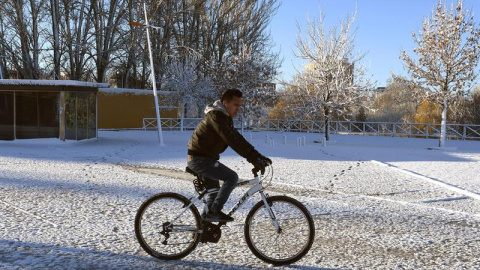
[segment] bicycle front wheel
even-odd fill
[[[186,206],[190,205],[190,200],[179,194],[173,193],[160,193],[149,198],[143,203],[137,212],[135,220],[135,234],[141,246],[147,253],[156,258],[166,260],[174,260],[182,258],[186,256],[194,250],[198,243],[200,238],[201,220],[197,208],[193,205],[186,209]]]
[[[245,237],[248,246],[255,256],[268,263],[275,265],[282,265],[294,263],[302,258],[310,249],[313,243],[315,234],[314,223],[310,213],[302,203],[292,198],[285,196],[273,196],[266,199],[278,223],[280,230],[276,229],[268,211],[265,207],[263,201],[258,202],[250,211],[247,216],[244,229]]]

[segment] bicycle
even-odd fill
[[[288,196],[270,196],[263,191],[271,184],[273,177],[273,169],[270,165],[267,175],[258,176],[259,170],[253,169],[254,179],[239,182],[236,186],[253,185],[233,207],[228,213],[229,217],[249,198],[256,193],[260,194],[261,200],[252,207],[246,218],[244,228],[244,235],[248,246],[254,255],[265,262],[275,265],[282,265],[294,263],[307,254],[313,244],[315,232],[313,219],[307,208],[300,202]],[[142,248],[150,255],[158,259],[167,260],[181,259],[191,253],[199,243],[217,243],[221,236],[221,227],[227,224],[223,221],[216,224],[202,220],[196,205],[201,199],[206,206],[206,195],[218,192],[219,188],[207,189],[201,175],[195,173],[187,167],[186,171],[197,177],[193,181],[198,196],[188,199],[183,195],[169,192],[156,194],[147,199],[138,209],[135,219],[135,234]]]

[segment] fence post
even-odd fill
[[[241,134],[245,133],[244,132],[244,127],[243,114],[240,119],[241,121]]]

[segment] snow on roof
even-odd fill
[[[0,85],[18,85],[41,86],[68,86],[87,87],[104,88],[110,85],[107,83],[103,83],[89,82],[69,80],[39,80],[17,79],[0,79]]]
[[[141,89],[121,88],[101,88],[100,87],[99,92],[113,94],[123,93],[127,93],[139,95],[152,95],[154,90],[150,89]],[[167,91],[157,90],[158,94],[167,95],[171,94],[173,92]]]

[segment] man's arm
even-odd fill
[[[229,122],[228,116],[227,116],[221,112],[211,112],[211,125],[222,139],[228,145],[241,156],[248,159],[252,158],[252,159],[260,155],[255,149]]]

